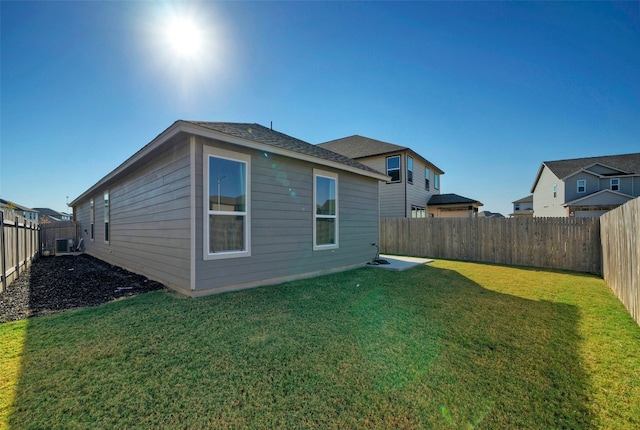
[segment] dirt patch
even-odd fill
[[[164,285],[110,264],[85,254],[74,256],[63,256],[43,258],[36,261],[10,285],[4,293],[0,293],[0,323],[53,313],[76,308],[97,306],[116,299],[155,290],[164,289]]]

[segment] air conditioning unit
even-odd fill
[[[73,252],[73,248],[74,240],[70,238],[59,238],[55,240],[56,246],[55,248],[56,254]]]

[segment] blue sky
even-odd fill
[[[178,119],[257,122],[314,144],[356,134],[410,147],[445,171],[440,191],[479,199],[487,210],[509,214],[512,201],[528,195],[541,161],[640,152],[640,2],[354,2],[11,2],[1,1],[0,197],[27,206],[66,210],[67,195],[70,202]],[[169,18],[189,16],[204,41],[195,52],[182,53],[166,35]]]

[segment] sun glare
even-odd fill
[[[145,13],[140,26],[141,34],[140,41],[146,54],[141,63],[148,75],[153,81],[157,80],[162,83],[162,88],[179,103],[193,104],[195,100],[204,94],[225,89],[222,81],[226,82],[233,77],[229,72],[234,60],[233,51],[230,47],[229,25],[213,3],[154,2],[144,3]]]
[[[205,42],[205,37],[202,29],[199,24],[195,19],[188,17],[174,17],[169,20],[166,29],[165,38],[171,52],[179,57],[192,59],[196,58],[203,53],[203,49]]]

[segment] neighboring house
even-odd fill
[[[26,220],[38,223],[39,221],[38,211],[33,209],[22,206],[8,200],[0,199],[0,210],[9,211],[26,219]]]
[[[513,212],[508,216],[513,217],[533,217],[534,212],[533,207],[533,194],[525,197],[518,200],[512,202],[513,206]]]
[[[428,212],[427,203],[432,196],[440,194],[440,177],[444,172],[432,163],[409,148],[357,135],[346,137],[316,145],[353,159],[378,171],[385,172],[391,179],[380,184],[380,217],[426,217]]]
[[[147,276],[189,296],[193,296],[278,283],[362,266],[375,257],[379,229],[378,206],[378,182],[388,180],[387,176],[356,161],[257,124],[202,122],[178,120],[135,154],[73,201],[74,219],[80,224],[86,252],[110,263]]]
[[[49,208],[33,208],[39,213],[40,223],[55,222],[72,221],[72,215],[63,212],[59,212]]]
[[[497,213],[484,210],[486,211],[480,211],[477,213],[477,217],[480,218],[506,218],[501,213]]]
[[[532,186],[534,217],[563,217],[567,216],[584,217],[598,216],[640,195],[640,153],[573,159],[543,162]]]
[[[483,205],[482,203],[476,200],[451,193],[446,194],[432,195],[428,202],[428,211],[430,216],[439,218],[466,217],[477,217],[479,207]]]

